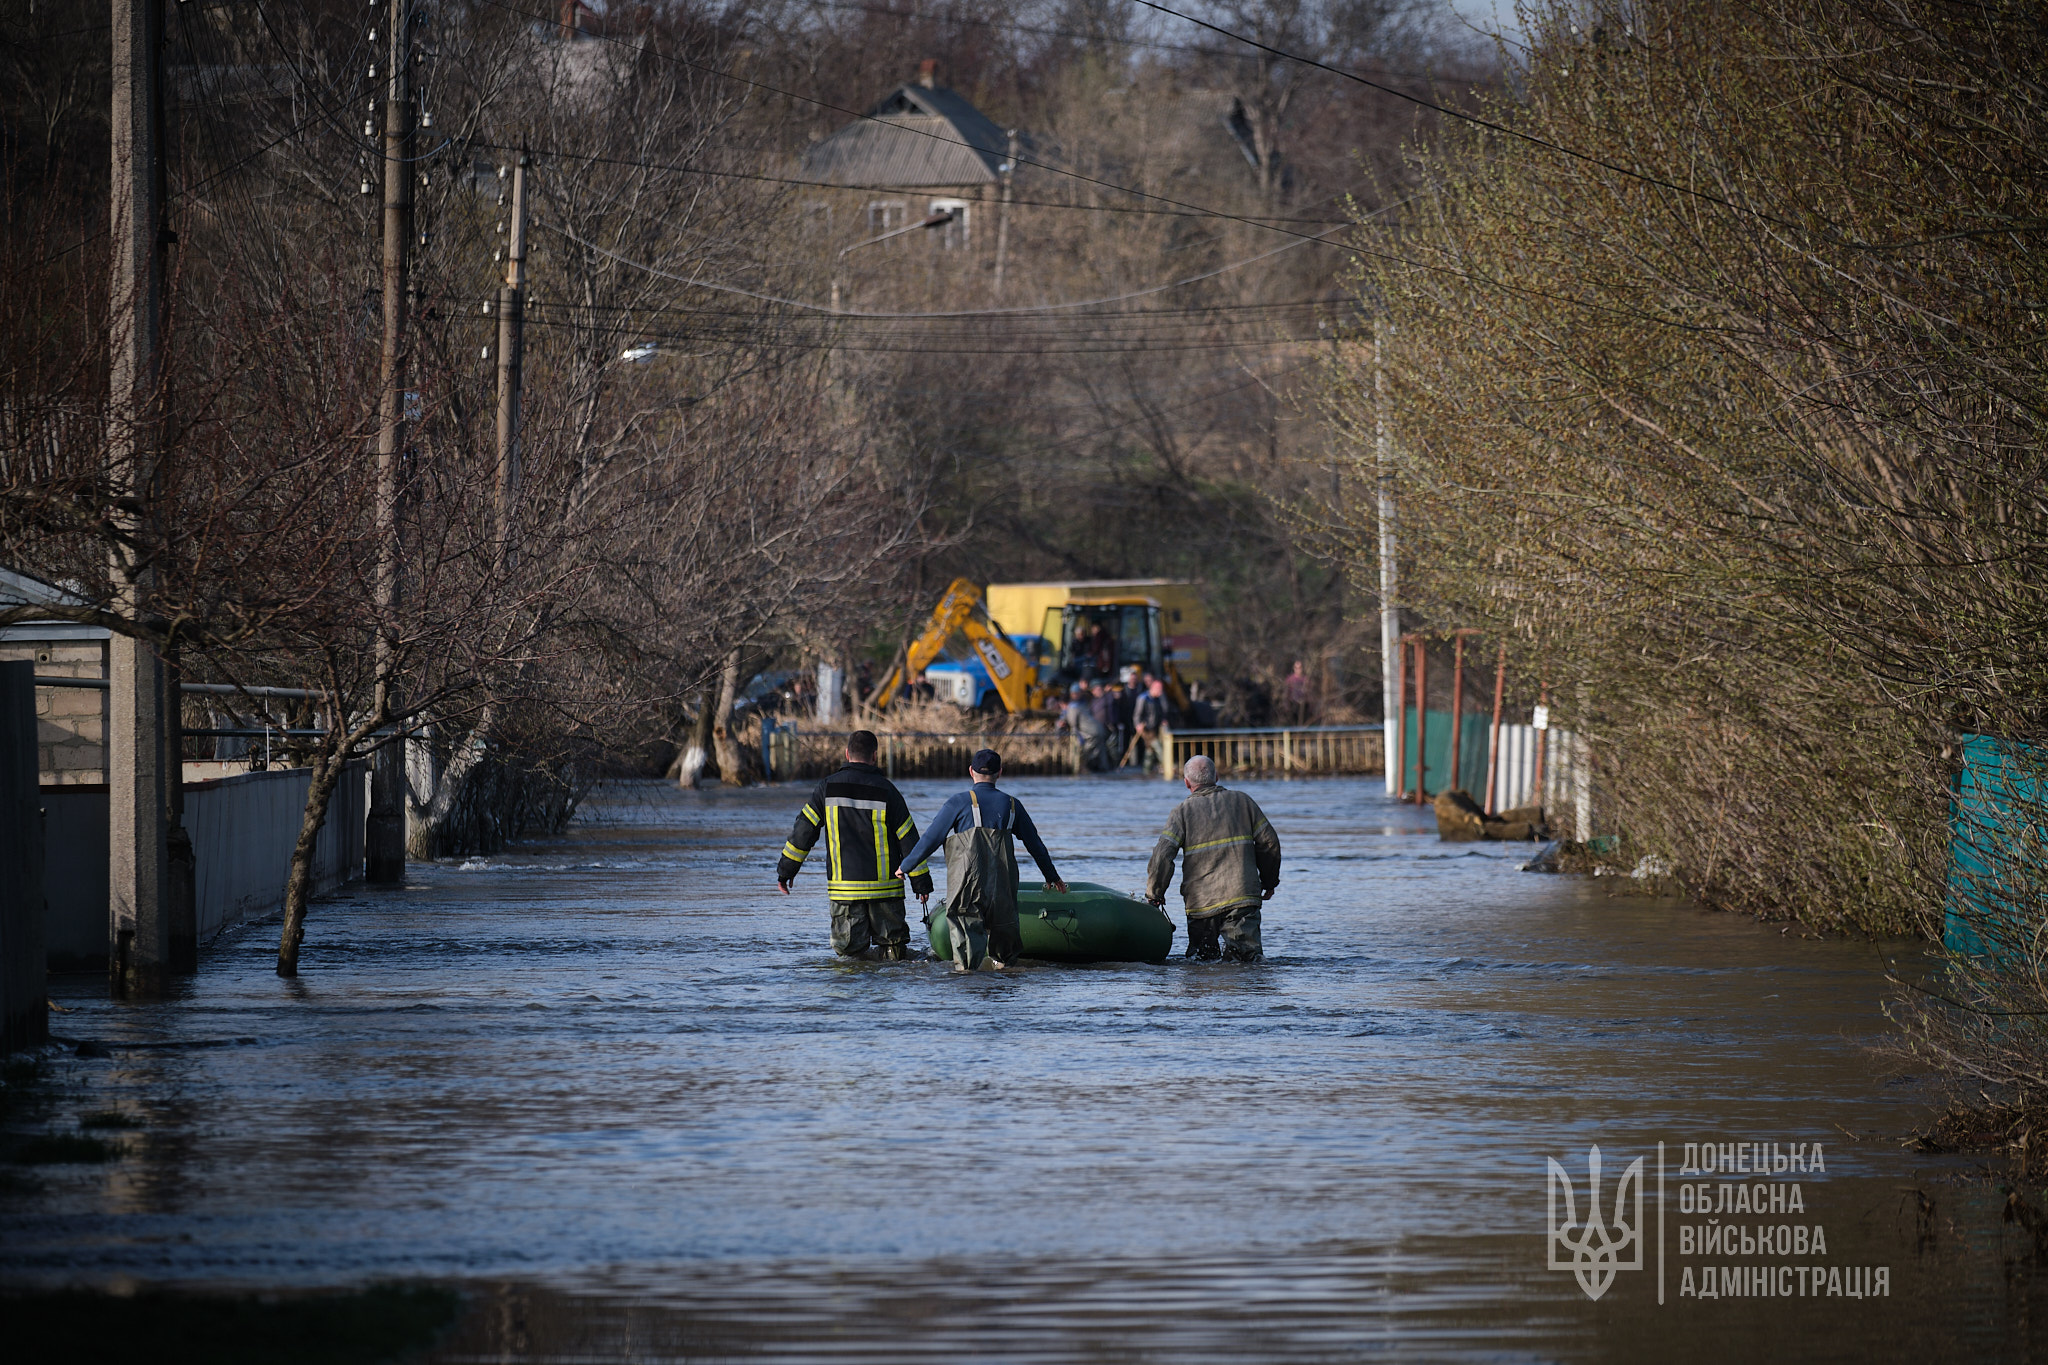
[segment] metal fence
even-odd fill
[[[1161,773],[1170,780],[1178,780],[1180,765],[1197,754],[1209,754],[1221,773],[1237,775],[1325,775],[1378,773],[1384,770],[1383,737],[1379,725],[1170,731],[1161,734]],[[1080,775],[1087,771],[1079,744],[1068,734],[1043,732],[998,734],[964,733],[877,734],[882,749],[876,761],[890,777],[965,777],[969,756],[980,747],[993,747],[1003,754],[1005,775]],[[812,730],[764,719],[761,743],[762,764],[771,781],[822,777],[842,766],[848,731]]]
[[[1170,781],[1178,779],[1180,766],[1198,754],[1210,756],[1221,774],[1252,775],[1323,775],[1380,773],[1384,771],[1384,738],[1380,724],[1353,726],[1188,730],[1163,732],[1161,775]]]
[[[1084,771],[1080,751],[1072,737],[1064,733],[886,733],[877,735],[881,748],[877,763],[889,777],[966,777],[969,758],[978,749],[989,746],[1001,751],[1006,776],[1072,774]],[[843,766],[845,745],[852,731],[806,730],[801,725],[764,721],[761,743],[762,766],[770,780],[818,779]]]

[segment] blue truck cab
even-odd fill
[[[998,711],[1003,709],[1002,699],[984,662],[970,649],[954,649],[950,645],[944,655],[925,669],[923,678],[933,689],[935,699],[968,709]],[[1043,635],[1016,634],[1008,636],[1009,641],[1041,677],[1049,677],[1058,665],[1056,651]]]

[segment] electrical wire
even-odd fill
[[[1342,295],[1327,295],[1300,299],[1188,306],[1184,308],[1155,308],[1108,314],[1094,320],[1083,317],[1049,318],[1045,320],[1074,329],[1109,323],[1167,317],[1199,318],[1219,313],[1263,312],[1345,303]],[[637,312],[703,317],[761,320],[762,311],[673,305],[564,302],[534,298],[525,305],[529,310],[538,307],[562,308],[570,311]],[[858,322],[863,315],[842,313],[825,315],[810,314],[801,318],[785,317],[788,322]],[[904,314],[908,317],[928,316],[936,318],[951,317],[944,314],[921,315]],[[955,318],[956,326],[966,319]]]
[[[857,120],[871,122],[953,146],[960,145],[931,131],[834,104],[676,55],[601,34],[589,35],[596,40],[610,42],[725,80],[844,115]],[[1016,165],[1028,165],[1083,183],[1163,204],[1194,214],[1229,220],[1295,237],[1309,236],[1252,217],[1187,203],[1170,197],[1136,189],[1020,155],[1010,157]],[[505,0],[480,0],[484,3],[534,22],[552,22]]]
[[[1240,269],[1331,235],[1330,231],[1315,237],[1304,237],[1246,259],[1230,263],[1184,279],[1108,297],[1051,304],[932,312],[883,312],[860,310],[839,310],[800,301],[758,293],[735,286],[696,280],[636,261],[593,243],[556,224],[541,224],[545,228],[619,263],[696,288],[739,295],[803,310],[858,318],[887,319],[959,318],[1025,315],[1103,306],[1154,295],[1197,283]],[[1376,212],[1388,212],[1410,201],[1404,200]]]
[[[1607,160],[1482,117],[1445,106],[1376,81],[1352,71],[1270,45],[1151,0],[1135,0],[1138,4],[1213,32],[1269,54],[1340,77],[1444,115],[1592,164],[1625,176],[1754,217],[1777,226],[1793,229],[1795,225],[1762,211]]]
[[[1064,29],[969,18],[953,14],[922,14],[841,0],[808,0],[812,8],[868,13],[873,16],[959,27],[970,27],[1035,36],[1067,38],[1087,43],[1170,52],[1209,57],[1230,57],[1224,49],[1130,37],[1114,37]],[[1429,82],[1432,77],[1426,73],[1386,72],[1389,77]]]
[[[538,156],[684,174],[841,191],[868,188],[835,182],[683,164],[652,162],[585,152],[533,147],[530,143],[517,146],[473,139],[463,145],[473,148],[506,153],[526,152]],[[1182,208],[1157,208],[1133,205],[1101,205],[1062,200],[1012,199],[1012,206],[1053,208],[1078,211],[1178,217],[1210,215],[1205,210]],[[1276,223],[1315,226],[1345,226],[1350,220],[1273,215],[1239,217],[1235,220],[1263,225]],[[1355,186],[1314,201],[1319,204],[1353,193]]]
[[[835,339],[800,338],[763,344],[759,327],[735,328],[723,336],[711,332],[635,331],[630,334],[646,342],[700,343],[721,340],[749,341],[766,349],[823,350],[857,353],[1016,356],[1054,356],[1208,351],[1257,346],[1300,344],[1327,341],[1322,335],[1261,338],[1256,342],[1234,339],[1136,346],[1125,340],[1098,346],[1062,346],[1034,349],[1013,344],[983,347],[948,344],[940,346],[866,344]],[[525,325],[530,329],[548,329],[615,337],[622,333],[619,327],[528,315]],[[496,320],[464,314],[458,321],[467,325],[496,328]]]

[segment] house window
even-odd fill
[[[953,213],[953,221],[932,230],[938,238],[938,245],[945,249],[964,249],[970,242],[970,207],[966,200],[950,199],[933,199],[930,203],[929,214],[934,215],[949,211]]]
[[[868,229],[871,235],[877,235],[902,228],[906,225],[907,207],[904,201],[871,201],[866,208]]]

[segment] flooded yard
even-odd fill
[[[0,1279],[9,1284],[299,1289],[432,1280],[462,1289],[467,1307],[436,1360],[820,1359],[1345,1360],[1380,1354],[1435,1359],[2024,1358],[2048,1308],[2030,1244],[2000,1222],[2001,1192],[1905,1145],[1932,1092],[1870,1049],[1885,1035],[1881,950],[1517,870],[1530,846],[1440,844],[1428,813],[1390,803],[1374,779],[1248,784],[1285,841],[1284,881],[1266,913],[1266,963],[1051,967],[961,977],[933,963],[842,963],[831,955],[821,868],[780,897],[771,870],[804,789],[682,793],[649,782],[600,791],[569,834],[468,863],[415,866],[404,888],[358,888],[315,907],[299,981],[274,977],[275,923],[246,927],[214,945],[177,999],[111,1003],[98,980],[57,979],[55,1032],[104,1043],[111,1055],[60,1063],[64,1113],[119,1109],[142,1123],[126,1159],[104,1166],[47,1166],[0,1198]],[[1065,877],[1132,889],[1179,787],[1155,781],[1016,780]],[[1610,1225],[1616,1177],[1639,1156],[1644,1203],[1596,1301],[1569,1268],[1551,1269],[1555,1158],[1585,1213],[1588,1147],[1602,1147]],[[1807,1168],[1731,1178],[1681,1170],[1696,1143],[1796,1145]],[[1827,1292],[1827,1269],[1886,1268],[1882,1297]],[[1778,1226],[1823,1229],[1825,1251],[1759,1251]],[[902,783],[920,822],[958,784]],[[1750,1250],[1721,1251],[1723,1225],[1751,1232]]]

